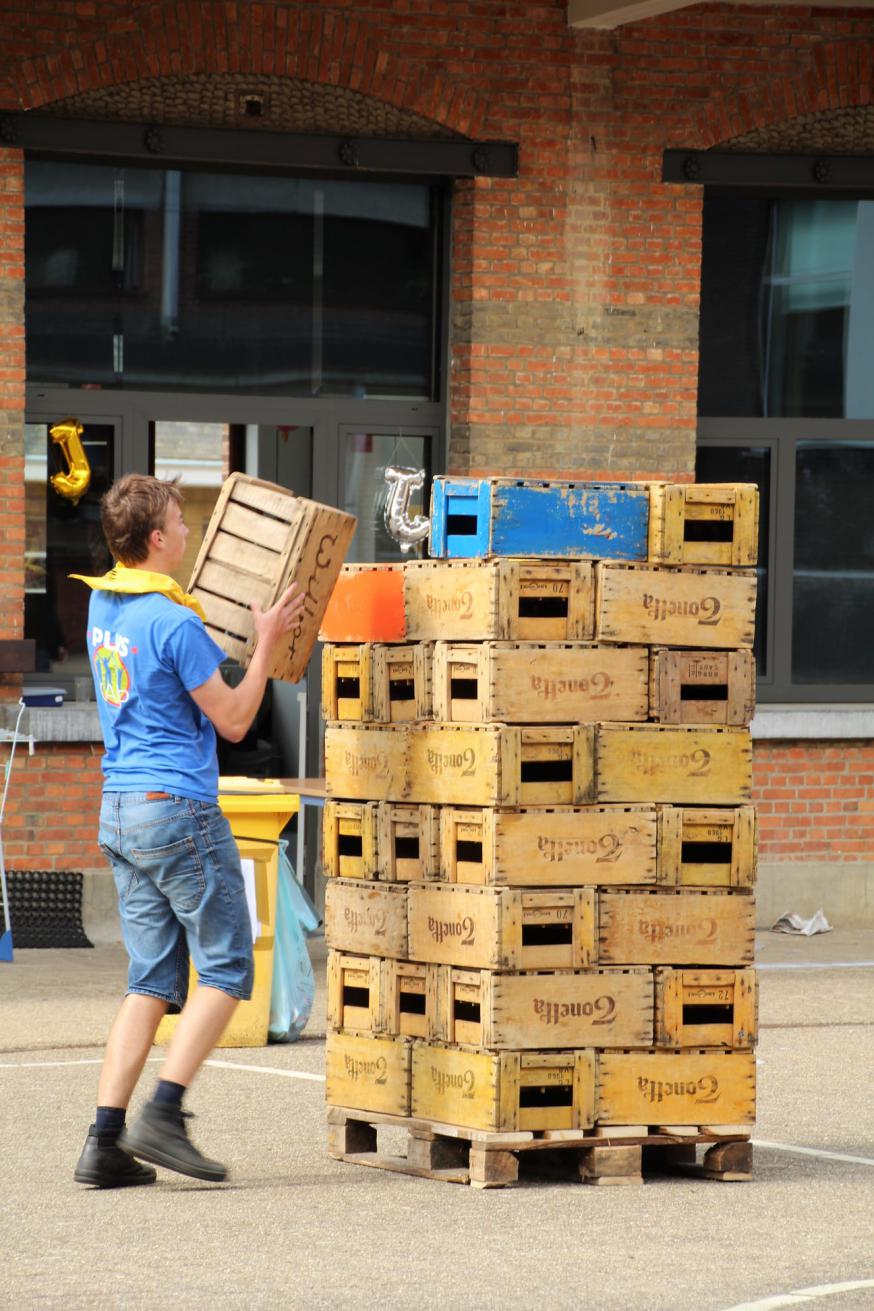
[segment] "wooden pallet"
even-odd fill
[[[631,1126],[585,1131],[490,1133],[407,1117],[329,1105],[327,1114],[329,1153],[334,1159],[424,1178],[485,1188],[513,1186],[522,1174],[578,1181],[599,1186],[637,1184],[657,1174],[680,1174],[726,1182],[749,1181],[752,1177],[752,1147],[747,1126],[691,1126],[681,1131],[649,1126]],[[377,1132],[379,1127],[401,1129],[408,1135],[405,1156],[378,1149]]]

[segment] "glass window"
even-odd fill
[[[871,513],[870,490],[874,483],[874,443],[800,442],[796,451],[796,473],[792,640],[792,677],[795,682],[810,684],[874,683],[874,521]]]
[[[705,195],[702,270],[699,413],[712,416],[815,417],[874,418],[874,372],[868,363],[874,323],[874,201],[832,198],[796,200],[709,192]]]
[[[112,564],[100,527],[99,502],[113,477],[115,429],[111,424],[85,423],[81,441],[91,472],[88,489],[77,502],[54,488],[51,475],[68,471],[62,446],[51,439],[49,423],[25,424],[25,501],[26,505],[25,580],[25,636],[36,640],[36,672],[51,673],[67,678],[89,673],[85,636],[89,591],[84,584],[68,579],[70,573],[103,574]]]
[[[430,447],[431,437],[423,435],[402,435],[382,432],[348,431],[342,435],[342,509],[358,518],[356,532],[346,558],[348,562],[396,562],[405,558],[397,541],[389,534],[384,521],[387,491],[385,472],[390,465],[426,470],[424,487],[410,498],[409,519],[427,512],[431,467]]]
[[[27,161],[25,230],[27,365],[31,380],[88,386],[240,391],[282,395],[433,396],[437,386],[439,189],[422,183],[349,182],[36,161]]]
[[[184,519],[189,530],[185,557],[174,577],[183,587],[187,586],[222,484],[230,469],[230,425],[221,423],[158,421],[151,426],[154,455],[154,476],[163,479],[177,478],[184,497]]]

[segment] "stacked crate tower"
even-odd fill
[[[633,1182],[660,1166],[726,1179],[749,1178],[755,1102],[756,977],[753,967],[756,822],[750,799],[758,489],[745,485],[596,484],[445,478],[434,481],[429,559],[387,566],[345,566],[324,626],[323,707],[326,720],[324,846],[329,954],[327,1086],[330,1151],[342,1159],[490,1187],[513,1183],[522,1168],[549,1163],[591,1182]],[[381,1150],[376,1135],[387,1124],[406,1130],[406,1155]]]

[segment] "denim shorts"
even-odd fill
[[[172,1014],[185,1004],[189,980],[189,953],[201,983],[244,1001],[251,996],[254,969],[252,934],[239,853],[228,822],[218,805],[160,793],[103,793],[98,842],[111,865],[117,889],[124,942],[129,956],[128,992],[165,999]]]

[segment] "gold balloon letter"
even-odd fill
[[[67,461],[68,468],[66,472],[58,473],[51,476],[50,481],[53,488],[59,495],[76,505],[89,487],[91,478],[91,469],[81,441],[84,426],[73,418],[69,418],[50,428],[49,434],[53,442],[59,446]]]

